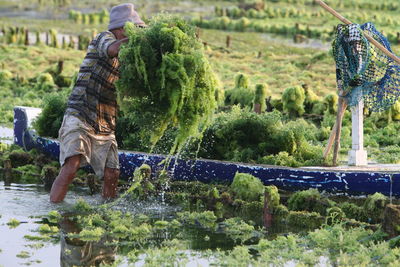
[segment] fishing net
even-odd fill
[[[382,111],[387,109],[397,101],[400,95],[400,66],[380,50],[371,44],[364,36],[363,31],[367,33],[390,51],[392,52],[389,42],[375,27],[371,22],[361,25],[356,24],[346,25],[338,25],[336,36],[333,45],[333,54],[336,62],[337,82],[340,95],[346,98],[349,106],[354,106],[364,99],[365,106],[372,111]]]

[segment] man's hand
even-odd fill
[[[109,46],[107,52],[109,57],[112,58],[117,57],[119,53],[120,47],[122,44],[128,42],[129,39],[127,38],[125,38],[118,41]]]

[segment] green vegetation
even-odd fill
[[[289,198],[288,202],[288,206],[289,210],[298,211],[308,211],[310,212],[315,211],[321,214],[326,215],[327,209],[332,207],[335,204],[331,201],[321,196],[317,189],[308,189],[310,190],[296,192]]]
[[[177,127],[177,133],[171,150],[171,154],[181,150],[188,139],[200,137],[206,126],[210,121],[216,106],[215,92],[217,88],[217,81],[202,50],[201,44],[195,37],[194,29],[181,19],[165,17],[153,18],[148,29],[135,28],[132,24],[127,24],[125,29],[129,38],[129,43],[122,48],[119,57],[121,64],[121,77],[117,84],[117,88],[122,100],[121,106],[126,116],[138,116],[140,120],[141,141],[150,144],[151,149],[160,140],[168,127]]]
[[[58,129],[60,129],[65,110],[66,110],[67,98],[68,95],[64,93],[54,93],[52,94],[48,94],[44,97],[43,102],[43,107],[42,112],[34,122],[34,126],[37,132],[41,136],[47,136],[57,138],[58,136]]]
[[[286,112],[292,117],[298,117],[304,114],[305,110],[304,109],[305,93],[303,88],[301,87],[293,87],[291,88],[287,88],[282,95],[283,109]]]
[[[226,90],[225,95],[225,105],[239,105],[243,108],[246,107],[250,107],[252,103],[255,96],[255,94],[254,90],[250,89],[249,86],[249,80],[247,76],[243,74],[238,74],[235,78],[235,85],[234,89]]]
[[[229,263],[235,266],[240,263],[263,267],[266,263],[283,264],[290,261],[305,264],[317,264],[323,256],[329,264],[341,266],[350,262],[356,264],[368,262],[372,264],[388,264],[398,261],[400,256],[396,239],[388,239],[378,225],[386,225],[390,235],[398,231],[397,225],[400,218],[396,212],[388,214],[388,199],[379,193],[362,198],[355,198],[331,195],[313,189],[291,193],[280,190],[274,186],[264,186],[256,177],[238,172],[232,184],[215,184],[209,185],[198,182],[175,181],[166,177],[166,173],[153,173],[148,165],[144,165],[137,169],[133,178],[133,189],[123,185],[120,189],[130,193],[122,194],[120,199],[98,206],[92,205],[81,199],[61,213],[57,211],[52,211],[42,217],[42,222],[35,231],[37,235],[24,235],[31,248],[40,248],[47,242],[58,242],[64,236],[59,234],[60,230],[65,231],[63,225],[74,225],[73,230],[66,233],[67,237],[74,242],[88,242],[114,248],[119,257],[125,257],[132,262],[138,262],[138,255],[145,255],[147,262],[161,262],[166,259],[180,261],[183,251],[192,251],[195,258],[207,258],[213,264]],[[165,203],[178,207],[179,211],[165,217],[155,218],[139,213],[129,212],[124,208],[120,209],[120,204],[151,201],[162,193],[165,197]],[[40,154],[13,150],[5,156],[12,154],[17,166],[38,161]],[[272,227],[267,229],[267,233],[262,229],[264,213],[264,191],[272,218]],[[219,243],[222,239],[224,246],[209,253],[199,249],[194,244],[202,244],[207,247]],[[398,211],[398,199],[392,199],[391,210]],[[9,225],[16,225],[19,221],[11,219]],[[151,184],[152,190],[145,190],[147,182]],[[169,187],[163,187],[167,178]],[[359,258],[353,259],[353,254]]]
[[[22,251],[16,255],[16,257],[24,259],[29,258],[31,257],[30,253],[26,251]]]
[[[199,156],[206,158],[247,162],[254,162],[267,164],[291,166],[310,165],[318,165],[322,164],[322,146],[317,146],[312,143],[316,143],[321,131],[312,124],[301,119],[286,122],[283,115],[277,110],[259,115],[249,111],[243,110],[235,107],[229,112],[222,112],[217,115],[212,123],[205,133],[200,147]]]
[[[203,28],[194,29],[181,19],[153,18],[148,29],[127,28],[130,41],[121,51],[122,75],[118,88],[121,107],[117,131],[119,147],[146,152],[168,153],[178,150],[181,156],[289,166],[323,165],[322,152],[335,120],[337,100],[334,62],[324,43],[311,47],[306,44],[295,44],[311,38],[322,41],[331,39],[337,21],[310,0],[224,1],[149,1],[137,5],[137,9],[150,18],[155,11],[172,9]],[[174,181],[166,172],[155,174],[145,164],[136,170],[132,182],[118,201],[95,207],[79,199],[66,217],[56,210],[44,215],[35,235],[25,235],[25,239],[38,247],[44,243],[60,239],[58,224],[67,219],[77,226],[77,231],[66,234],[69,239],[112,247],[131,264],[141,261],[150,266],[159,266],[167,262],[173,265],[184,265],[193,257],[202,258],[217,266],[316,265],[351,266],[395,265],[400,261],[397,215],[387,216],[388,199],[380,194],[357,198],[331,196],[313,189],[289,193],[272,186],[265,187],[258,179],[248,174],[237,173],[232,185]],[[13,119],[12,109],[15,104],[45,108],[35,124],[39,134],[57,137],[67,97],[85,52],[69,48],[74,43],[56,38],[57,33],[80,35],[79,49],[85,49],[92,34],[106,29],[107,15],[104,9],[113,4],[106,1],[60,1],[15,0],[0,3],[15,10],[54,11],[56,18],[64,17],[69,11],[69,19],[33,19],[24,17],[0,18],[1,35],[0,40],[0,123],[11,123]],[[399,102],[391,110],[377,114],[365,113],[365,143],[371,159],[386,163],[398,163],[400,152]],[[329,2],[355,23],[372,20],[389,37],[395,51],[399,51],[397,14],[400,7],[397,1],[354,0]],[[58,171],[57,163],[50,162],[34,152],[28,153],[15,148],[0,146],[0,164],[10,159],[16,181],[39,183],[49,166]],[[161,195],[166,203],[179,207],[180,213],[160,218],[118,210],[118,204],[154,200]],[[344,115],[341,150],[343,158],[351,145],[350,132],[350,111]],[[263,222],[264,192],[268,198],[273,224],[271,229],[261,230]],[[84,185],[88,176],[84,171],[74,180],[74,184]],[[36,37],[29,47],[25,45],[27,32]],[[39,38],[42,33],[49,33],[49,45]],[[196,249],[198,244],[217,249],[209,250]],[[253,112],[255,105],[261,105],[261,115]],[[398,199],[390,209],[398,211]],[[218,235],[226,247],[218,247]],[[191,136],[202,138],[185,142]],[[293,38],[293,42],[278,35]],[[199,240],[191,243],[194,235]],[[18,222],[9,221],[10,227]],[[209,8],[215,8],[214,16]]]
[[[69,87],[69,82],[65,83],[66,78],[73,76],[79,65],[83,55],[81,52],[73,50],[60,53],[60,49],[44,47],[35,47],[13,46],[0,45],[0,61],[7,70],[1,71],[0,90],[1,97],[0,104],[0,123],[10,125],[13,121],[13,110],[14,106],[24,106],[39,107],[43,105],[43,95],[53,92],[59,94],[62,89],[62,94],[68,94],[64,87]],[[57,66],[62,60],[63,68],[57,71]],[[46,129],[51,132],[57,132],[59,129],[50,128]],[[55,113],[50,115],[54,117]]]
[[[334,120],[337,102],[334,63],[328,52],[310,48],[295,48],[285,39],[267,40],[264,35],[248,32],[227,32],[216,30],[199,29],[197,33],[203,42],[207,44],[205,51],[212,68],[220,79],[224,91],[218,91],[216,98],[225,98],[225,103],[220,109],[229,112],[232,104],[239,104],[245,109],[252,110],[254,101],[261,102],[263,110],[277,110],[284,113],[282,120],[283,124],[300,116],[316,126],[318,130],[310,140],[307,136],[302,144],[308,143],[301,152],[294,152],[292,137],[289,132],[283,139],[290,147],[259,153],[253,144],[247,150],[238,134],[230,143],[236,148],[215,153],[217,143],[210,139],[215,135],[211,130],[203,134],[211,137],[201,145],[200,157],[290,166],[315,165],[325,164],[320,158]],[[70,49],[61,49],[39,46],[23,46],[24,30],[28,29],[32,32],[49,32],[47,26],[38,26],[39,20],[21,22],[17,18],[17,28],[5,21],[4,27],[6,34],[14,32],[17,45],[3,45],[0,60],[3,67],[1,78],[2,105],[0,105],[1,123],[11,124],[13,117],[12,109],[14,105],[22,105],[38,107],[46,106],[41,95],[61,91],[64,98],[69,94],[65,88],[69,87],[84,55],[83,52]],[[242,5],[236,1],[228,2],[219,1],[212,4],[217,7],[216,16],[223,14],[230,20],[248,19],[251,23],[264,19],[264,13],[275,22],[287,20],[306,20],[298,25],[291,23],[302,31],[307,22],[325,19],[332,23],[337,22],[328,15],[323,17],[323,10],[309,2],[266,1],[263,7],[242,7],[232,9],[232,5]],[[397,163],[400,143],[395,133],[398,129],[396,106],[389,114],[366,114],[365,131],[365,141],[371,160],[383,163]],[[141,112],[143,117],[137,116],[137,105],[144,110],[146,105],[126,101],[119,117],[117,134],[120,147],[148,152],[153,145],[149,136],[143,134],[150,121],[146,113]],[[177,138],[181,138],[176,127],[169,127],[152,151],[159,153],[168,153],[173,149]],[[49,127],[48,135],[56,138],[62,115],[61,95],[58,101],[54,95],[53,106],[58,110],[49,117],[43,115],[41,120],[47,123],[44,127]],[[367,16],[366,11],[379,14],[374,19],[383,24],[382,12],[389,14],[386,19],[393,15],[391,10],[369,3],[364,6],[358,6],[362,12],[356,16]],[[341,156],[345,157],[351,141],[349,137],[350,129],[348,112],[345,119],[342,137]],[[268,88],[267,99],[262,101],[255,94],[255,87],[259,84],[266,84]],[[355,8],[352,4],[330,4],[342,11]],[[54,22],[53,33],[62,31],[64,21],[59,20]],[[188,154],[193,157],[198,150],[198,146],[193,144]],[[56,63],[64,61],[62,73],[57,73]],[[246,81],[237,87],[236,77],[243,76]],[[211,129],[219,120],[220,112],[211,123]],[[104,23],[96,26],[96,32],[104,30]],[[80,24],[74,24],[82,38],[86,38],[80,30]],[[299,103],[291,102],[296,93],[300,93],[301,98],[295,98]],[[226,36],[230,35],[230,46],[226,48]],[[102,12],[100,8],[88,13],[97,13]],[[90,29],[85,36],[90,36],[94,30]],[[259,144],[263,136],[253,142]],[[246,20],[242,20],[241,25],[247,25]],[[302,99],[302,87],[304,91],[304,103]],[[162,3],[169,7],[172,2]],[[79,7],[87,4],[74,3]],[[394,51],[398,49],[394,42]],[[310,26],[310,33],[315,29]],[[243,131],[240,135],[248,134]],[[309,4],[306,9],[305,3]]]
[[[257,178],[249,174],[241,173],[236,173],[236,174],[231,185],[231,189],[234,194],[235,194],[237,198],[247,201],[255,201],[260,199],[263,195],[264,191],[264,187],[260,179]]]
[[[109,19],[109,13],[107,9],[103,9],[103,10],[99,12],[82,14],[82,12],[74,10],[70,10],[69,13],[69,19],[73,20],[75,23],[92,24],[99,24],[108,23]]]
[[[50,226],[46,224],[44,224],[40,226],[38,230],[40,234],[46,235],[49,234],[58,234],[59,232],[59,230],[57,226]]]
[[[54,211],[50,211],[47,215],[47,219],[50,223],[55,224],[59,222],[61,220],[62,216],[58,211],[52,210]]]
[[[71,210],[67,211],[69,224],[76,225],[77,232],[67,233],[69,238],[81,242],[89,242],[93,245],[98,244],[114,247],[118,256],[128,259],[131,264],[138,262],[140,254],[148,262],[162,262],[167,259],[172,262],[183,262],[188,255],[182,251],[191,251],[193,258],[207,258],[209,263],[217,265],[230,264],[234,266],[246,266],[250,264],[256,266],[264,266],[270,264],[284,265],[289,262],[317,265],[322,259],[326,264],[340,266],[365,264],[378,265],[395,264],[400,258],[400,251],[393,240],[388,240],[385,233],[380,230],[369,230],[378,228],[368,223],[349,219],[338,206],[343,206],[340,201],[332,201],[330,196],[324,195],[315,190],[300,191],[289,196],[274,186],[263,187],[268,193],[275,218],[274,224],[280,227],[284,226],[285,235],[268,236],[260,229],[261,223],[255,223],[262,215],[262,208],[251,216],[252,220],[237,217],[240,212],[237,205],[248,205],[243,209],[249,209],[251,201],[247,202],[235,197],[227,197],[232,186],[220,185],[206,185],[195,182],[172,182],[167,194],[189,194],[190,198],[176,203],[185,211],[176,213],[176,217],[164,219],[152,219],[142,214],[134,214],[113,209],[113,203],[92,207],[81,199]],[[231,241],[232,247],[224,250],[205,251],[194,249],[190,245],[194,229],[202,229],[206,234],[199,232],[198,242],[214,243],[218,235],[223,235],[224,245]],[[47,224],[37,227],[42,236],[25,236],[28,240],[40,242],[58,239],[57,228]],[[371,195],[359,206],[360,199],[344,198],[353,205],[362,209],[367,206],[372,207],[383,198],[378,195]],[[319,214],[319,206],[305,203],[325,200],[330,206],[324,215]],[[291,208],[295,207],[299,211],[282,212],[286,204]],[[218,205],[224,212],[220,219],[216,215]],[[160,242],[160,236],[164,233],[169,233],[163,238]],[[131,195],[129,201],[138,200]],[[167,202],[173,199],[167,196]],[[204,197],[212,195],[210,199]]]
[[[143,164],[143,165],[136,169],[129,189],[127,190],[125,194],[136,199],[145,198],[149,196],[150,194],[154,194],[156,190],[155,185],[151,182],[155,182],[151,180],[151,168],[148,164]]]
[[[192,22],[199,27],[235,31],[251,31],[292,36],[297,35],[301,35],[305,37],[326,40],[330,40],[333,35],[335,26],[339,23],[336,18],[327,13],[317,4],[311,0],[305,1],[258,1],[258,4],[251,3],[247,4],[236,0],[236,6],[226,8],[216,5],[214,17],[207,16],[207,20],[202,17],[192,19]],[[347,18],[354,22],[361,24],[372,20],[381,30],[385,32],[388,38],[392,42],[398,42],[398,23],[395,18],[399,4],[394,1],[386,2],[383,4],[366,1],[332,1],[328,3]],[[359,12],[353,12],[356,8]]]
[[[18,220],[14,218],[11,218],[7,223],[7,225],[11,228],[15,228],[19,226],[21,222]]]
[[[270,95],[270,92],[268,92],[267,85],[263,84],[257,84],[255,88],[255,94],[253,102],[253,106],[258,105],[260,106],[260,110],[263,111],[267,110],[266,109],[266,104],[267,96]]]

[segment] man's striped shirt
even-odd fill
[[[87,54],[80,68],[75,85],[68,101],[66,113],[72,115],[76,116],[85,121],[92,126],[97,134],[107,134],[114,133],[115,129],[117,111],[116,92],[114,84],[119,77],[119,70],[118,72],[119,63],[118,58],[110,58],[108,54],[108,47],[118,40],[112,32],[107,31],[99,34],[91,41],[88,47]]]

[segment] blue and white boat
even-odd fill
[[[348,167],[327,168],[323,167],[292,168],[276,166],[259,165],[200,159],[194,160],[173,159],[169,170],[173,171],[174,179],[186,181],[199,181],[207,183],[214,182],[231,182],[237,172],[248,173],[258,177],[266,185],[275,185],[280,188],[291,190],[299,190],[311,188],[316,188],[322,191],[352,195],[371,194],[377,192],[390,196],[400,196],[400,165],[380,165],[354,168]],[[40,114],[41,110],[36,108],[22,107],[14,107],[14,143],[28,150],[34,148],[39,150],[56,160],[59,156],[59,141],[39,136],[29,127],[33,119]],[[145,163],[151,166],[154,172],[161,168],[160,164],[167,156],[128,151],[119,151],[121,177],[126,179],[132,176],[135,169]]]

